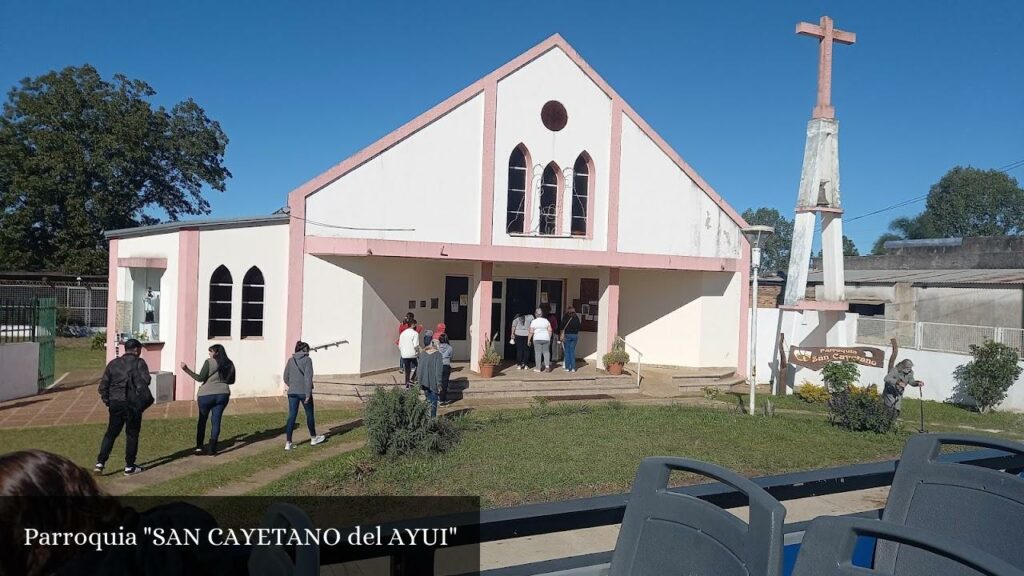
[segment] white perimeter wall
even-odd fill
[[[554,48],[498,83],[496,128],[493,244],[500,245],[599,250],[606,249],[611,128],[611,100],[559,48]],[[520,142],[528,148],[531,164],[540,166],[528,194],[533,194],[534,224],[540,220],[537,215],[540,175],[549,162],[555,161],[560,169],[572,168],[581,152],[586,151],[592,157],[594,168],[591,178],[595,178],[594,199],[593,238],[511,237],[506,232],[506,221],[509,156]],[[540,115],[543,104],[556,99],[566,107],[569,122],[561,131],[552,132],[543,126]],[[569,234],[571,213],[571,181],[566,183],[559,201],[562,207],[562,227],[564,234]]]
[[[0,401],[8,400],[36,395],[38,391],[39,359],[39,345],[35,342],[25,342],[21,343],[0,344],[0,389]]]
[[[478,244],[480,233],[483,129],[483,95],[481,94],[307,198],[306,213],[308,235]],[[366,228],[411,228],[412,232],[355,231],[321,226],[312,222]]]
[[[624,116],[622,123],[621,176],[619,206],[618,250],[622,252],[712,257],[740,258],[741,234],[738,226],[634,123]]]
[[[239,397],[272,395],[278,393],[283,362],[288,282],[287,255],[288,247],[288,225],[269,226],[201,231],[199,240],[198,303],[196,346],[196,363],[200,368],[208,355],[209,345],[222,344],[236,365],[237,379],[232,388],[232,396]],[[231,338],[208,339],[209,300],[209,282],[214,270],[221,265],[226,266],[232,275]],[[242,298],[242,287],[245,274],[253,266],[259,267],[264,279],[264,324],[262,337],[241,338]]]
[[[971,361],[971,356],[967,355],[900,348],[899,359],[910,359],[914,364],[915,377],[927,384],[921,391],[926,400],[945,401],[951,397],[956,383],[953,374],[956,368]],[[778,333],[780,309],[758,309],[757,375],[759,384],[773,381],[778,360]],[[804,312],[805,322],[801,324],[801,332],[812,336],[803,340],[799,345],[808,346],[825,346],[824,342],[815,330],[818,324],[816,312]],[[1024,411],[1024,376],[1011,387],[1007,399],[998,408],[1002,410]],[[877,384],[881,390],[886,369],[859,366],[862,385]],[[796,367],[792,382],[798,385],[806,380],[818,384],[822,383],[821,374],[806,368]],[[861,346],[855,341],[857,314],[849,314],[845,330],[854,346]],[[886,365],[892,353],[891,346],[864,345],[883,349]],[[908,389],[907,395],[917,397],[918,389]],[[791,343],[786,342],[787,352]]]
[[[167,267],[160,279],[159,318],[159,340],[164,342],[160,367],[150,366],[153,371],[175,372],[174,360],[176,356],[178,288],[179,233],[173,232],[142,237],[118,239],[118,258],[166,258]],[[138,293],[145,290],[145,286],[133,281],[129,268],[119,268],[117,275],[117,301],[134,301]],[[142,314],[142,302],[139,298],[139,307],[138,314]],[[132,330],[138,330],[138,323],[133,323]],[[144,274],[140,280],[143,284],[145,280]],[[108,327],[109,331],[117,327]]]
[[[626,341],[644,354],[644,362],[673,366],[708,367],[737,367],[739,346],[740,284],[739,274],[732,273],[673,271],[622,270],[620,274],[620,294],[619,331]]]

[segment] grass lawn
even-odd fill
[[[577,406],[494,412],[475,416],[461,444],[449,454],[392,459],[370,457],[366,450],[317,463],[265,487],[257,493],[308,495],[335,494],[428,495],[445,494],[482,496],[486,507],[499,507],[532,502],[558,500],[628,491],[640,460],[653,455],[684,456],[717,463],[749,476],[754,476],[894,458],[898,456],[910,432],[885,435],[849,432],[830,426],[819,414],[787,413],[771,418],[753,417],[728,411],[681,405],[649,407],[613,405],[581,409]]]
[[[55,378],[73,370],[94,370],[99,374],[105,366],[105,350],[91,350],[92,338],[57,338],[55,350]]]
[[[98,423],[56,427],[44,427],[19,430],[3,430],[0,434],[0,453],[35,448],[64,455],[83,467],[92,469],[106,425]],[[195,432],[196,420],[192,418],[144,420],[140,436],[138,462],[142,466],[190,456],[195,446]],[[221,443],[225,448],[233,442],[247,442],[283,434],[285,414],[280,413],[225,415],[222,422]],[[118,439],[107,465],[108,475],[115,474],[124,466],[124,452],[125,440],[123,432]],[[359,415],[355,410],[318,410],[317,418],[325,421],[353,418]]]

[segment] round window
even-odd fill
[[[547,129],[556,132],[561,130],[566,126],[568,118],[566,109],[560,102],[552,100],[548,102],[542,107],[541,114],[542,122]]]

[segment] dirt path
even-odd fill
[[[324,447],[316,451],[314,455],[290,462],[274,468],[263,470],[246,478],[223,486],[203,494],[205,496],[228,496],[243,495],[263,487],[292,473],[323,460],[357,450],[365,445],[365,441],[353,441],[334,444],[329,443]]]

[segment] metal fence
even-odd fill
[[[54,298],[40,298],[32,300],[0,300],[0,344],[27,342],[35,342],[39,344],[38,368],[38,384],[40,391],[54,384],[55,358],[55,340],[57,328],[57,308]]]
[[[970,354],[970,345],[981,345],[987,340],[992,340],[1015,348],[1024,360],[1024,329],[923,322],[900,321],[867,317],[860,317],[857,322],[857,342],[861,344],[885,346],[890,344],[890,339],[895,339],[900,347],[913,349],[964,354]]]
[[[97,329],[105,328],[107,321],[107,304],[108,290],[107,285],[64,283],[7,282],[0,284],[0,300],[28,302],[43,298],[54,298],[58,312],[58,324],[62,326],[76,326]]]

